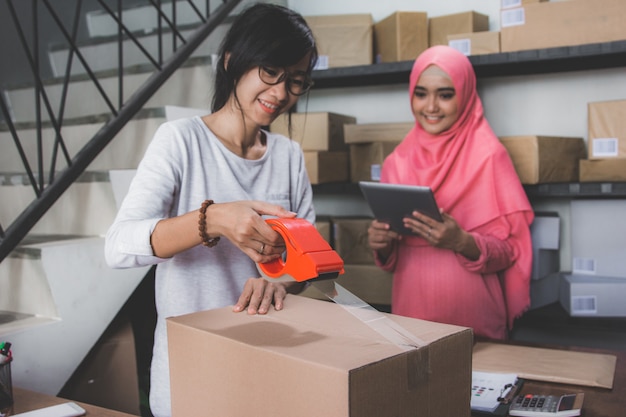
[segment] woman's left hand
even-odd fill
[[[249,278],[246,282],[243,290],[237,302],[233,308],[233,312],[240,312],[247,309],[247,313],[251,315],[258,314],[266,314],[269,310],[272,304],[277,311],[283,309],[283,303],[287,293],[296,293],[302,290],[304,285],[297,282],[271,282],[263,278]]]
[[[432,246],[444,249],[449,249],[455,252],[460,253],[470,259],[478,259],[480,253],[472,236],[458,225],[455,219],[450,215],[442,210],[441,214],[444,222],[440,222],[416,211],[412,213],[412,217],[408,217],[404,219],[404,226],[410,229],[416,234],[422,237]]]

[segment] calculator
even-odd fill
[[[516,396],[510,404],[509,413],[510,416],[528,417],[571,417],[580,416],[584,397],[584,393],[576,393],[559,396],[547,395],[537,395],[529,394]]]

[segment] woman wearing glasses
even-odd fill
[[[238,16],[223,42],[217,66],[212,114],[164,123],[157,131],[140,164],[128,193],[106,238],[106,260],[115,269],[157,264],[155,282],[157,317],[151,374],[150,406],[155,417],[170,416],[169,374],[165,318],[234,304],[234,311],[264,314],[272,307],[281,310],[286,293],[299,291],[294,285],[270,283],[260,277],[255,264],[280,257],[285,248],[280,235],[265,223],[262,216],[299,217],[315,222],[311,190],[300,146],[286,137],[263,130],[281,114],[287,112],[312,85],[310,75],[317,58],[316,44],[309,28],[301,16],[285,8],[269,4],[257,4]]]

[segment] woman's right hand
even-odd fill
[[[387,223],[380,222],[377,220],[373,220],[368,229],[368,243],[371,249],[378,252],[379,256],[385,260],[391,253],[394,241],[401,239],[401,235],[396,232],[392,231]]]

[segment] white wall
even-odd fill
[[[623,68],[611,69],[526,76],[484,78],[478,80],[478,87],[485,109],[485,115],[498,136],[528,134],[569,136],[587,138],[587,102],[626,99],[626,72]],[[302,111],[331,111],[357,117],[357,123],[413,121],[409,106],[408,79],[407,84],[383,86],[313,90],[307,103],[303,102],[299,105]],[[318,15],[360,13],[371,13],[375,23],[396,11],[426,11],[429,17],[456,13],[473,10],[490,16],[490,30],[500,30],[500,0],[340,0],[289,0],[287,5],[305,16]],[[562,218],[561,252],[561,268],[566,271],[571,265],[569,200],[560,199],[533,201],[536,210],[556,210]],[[323,197],[323,210],[332,210],[332,198]],[[343,214],[342,199],[336,199],[337,203],[334,209]]]

